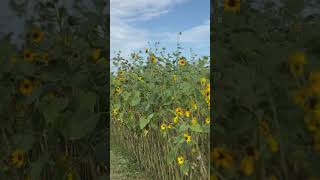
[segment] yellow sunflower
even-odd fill
[[[224,0],[223,2],[223,6],[225,11],[237,12],[240,11],[240,0]]]
[[[186,65],[186,59],[184,58],[180,58],[178,62],[179,65],[184,66]]]
[[[210,124],[210,118],[208,117],[206,117],[205,122],[206,124]]]
[[[272,175],[268,177],[268,180],[277,180],[277,177],[274,175]]]
[[[186,117],[190,117],[190,111],[185,111],[185,115]]]
[[[191,121],[191,125],[196,125],[198,122],[197,118],[195,117],[193,117]]]
[[[149,61],[153,63],[156,63],[157,61],[157,59],[155,55],[153,54],[152,53],[149,57]]]
[[[279,148],[278,142],[273,136],[269,136],[268,138],[267,136],[267,143],[271,152],[274,153],[278,152]]]
[[[30,62],[34,61],[35,57],[35,54],[29,49],[25,49],[27,50],[24,50],[23,56],[24,60],[25,60],[29,62]]]
[[[304,66],[307,62],[305,55],[305,53],[303,52],[297,51],[299,52],[295,52],[290,55],[289,56],[289,68],[291,73],[296,76],[301,75],[302,75],[304,70]]]
[[[191,140],[191,136],[186,133],[185,132],[184,137],[185,140],[188,144]]]
[[[295,91],[294,91],[293,95],[293,99],[294,103],[302,107],[303,107],[307,99],[310,95],[310,89],[308,87],[304,87],[299,89]]]
[[[315,95],[320,95],[320,72],[316,71],[315,72],[311,72],[309,76],[309,87],[312,93],[317,94]]]
[[[270,129],[268,124],[266,120],[262,120],[260,123],[260,130],[263,135],[266,136],[270,135]]]
[[[245,155],[241,161],[240,166],[241,171],[244,173],[244,175],[249,176],[251,176],[253,173],[255,168],[255,164],[254,157],[246,155],[246,157]]]
[[[31,36],[32,42],[37,43],[41,42],[41,40],[42,40],[44,36],[44,32],[40,30],[36,29],[34,29],[31,34]]]
[[[234,164],[234,160],[231,154],[223,147],[218,147],[214,148],[211,154],[212,159],[214,163],[216,166],[221,167],[225,169],[230,169],[232,168]]]
[[[193,100],[191,100],[191,105],[194,110],[197,110],[198,108],[198,107],[195,101]]]
[[[66,178],[66,180],[74,180],[74,176],[72,172],[68,172]]]
[[[27,96],[31,94],[33,90],[33,85],[32,81],[28,80],[24,80],[20,83],[20,87],[19,90],[20,88],[20,93],[25,96]]]
[[[10,156],[10,161],[13,166],[17,168],[18,168],[22,167],[25,161],[24,154],[25,153],[21,150],[17,149],[18,150],[13,151]]]
[[[206,78],[202,77],[200,80],[201,87],[202,86],[204,86],[206,84],[207,80]]]
[[[176,81],[177,80],[177,76],[175,75],[173,75],[173,80]]]
[[[183,116],[183,109],[181,108],[176,108],[176,110],[175,111],[178,116]]]
[[[116,92],[119,93],[122,91],[122,87],[118,86],[117,88],[116,86]]]
[[[167,125],[163,123],[162,123],[160,127],[160,128],[163,132],[167,127]]]
[[[122,76],[126,73],[122,70],[120,70],[117,72],[118,76]]]
[[[179,120],[179,118],[178,117],[174,117],[173,120],[174,124],[177,124]]]
[[[181,156],[177,158],[177,161],[180,166],[183,165],[184,161],[184,160],[183,156]]]

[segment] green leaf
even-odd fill
[[[138,91],[136,91],[133,93],[134,95],[130,103],[132,105],[130,106],[135,106],[139,104],[141,99],[140,96],[140,92]]]
[[[71,113],[63,119],[60,121],[59,128],[60,126],[62,132],[68,139],[72,140],[79,139],[85,136],[89,133],[93,131],[95,128],[100,116],[98,114],[86,111],[79,111],[75,113],[76,114]]]
[[[124,101],[127,101],[131,95],[131,93],[129,92],[123,92],[122,96]]]
[[[200,124],[198,124],[191,126],[191,128],[190,129],[194,132],[202,133],[203,131],[203,129]]]
[[[68,99],[62,98],[54,98],[50,99],[47,99],[47,103],[45,98],[44,101],[40,102],[39,107],[40,110],[42,110],[44,116],[47,122],[50,123],[54,122],[58,117],[59,119],[60,112],[66,107],[68,103]]]
[[[180,167],[180,169],[182,173],[183,174],[187,174],[185,173],[189,172],[189,165],[185,163]]]
[[[142,117],[140,120],[140,129],[143,129],[150,121],[154,115],[153,113],[151,114],[147,117],[148,118]]]
[[[179,132],[183,132],[187,130],[189,130],[187,129],[191,126],[184,124],[182,124],[179,128]]]

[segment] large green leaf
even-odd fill
[[[154,115],[153,113],[151,114],[147,117],[148,118],[142,117],[140,120],[140,129],[143,129],[150,121]]]

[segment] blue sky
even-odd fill
[[[171,53],[176,47],[178,33],[182,32],[180,39],[181,44],[185,51],[183,51],[183,56],[190,57],[190,47],[197,55],[210,55],[210,0],[111,0],[111,58],[115,55],[114,51],[122,50],[124,57],[128,56],[132,52],[136,52],[139,50],[143,50],[148,46],[148,42],[152,43],[156,42],[160,42],[160,46],[165,47]]]

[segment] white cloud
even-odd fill
[[[166,40],[161,44],[175,44],[177,41],[177,36],[178,32],[167,32],[155,33],[141,27],[135,27],[133,22],[150,20],[155,17],[157,17],[167,13],[175,6],[190,1],[188,0],[111,0],[111,25],[110,29],[111,33],[111,52],[113,56],[113,51],[121,50],[124,56],[128,56],[130,52],[139,50],[145,48],[148,44],[149,41],[155,41]],[[209,19],[204,23],[182,31],[182,35],[179,42],[189,46],[195,45],[199,48],[203,48],[208,47],[210,36],[210,26]]]

